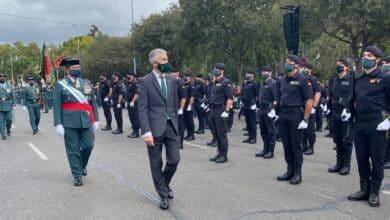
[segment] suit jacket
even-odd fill
[[[141,131],[143,135],[147,132],[152,132],[153,137],[160,137],[164,135],[165,129],[169,117],[173,125],[176,134],[179,134],[178,125],[178,92],[176,80],[175,80],[168,76],[166,76],[167,91],[167,100],[164,99],[161,89],[160,85],[157,80],[153,72],[151,72],[143,77],[139,82],[139,89],[138,87],[139,96],[138,103],[139,117],[141,124]]]
[[[0,84],[0,111],[11,111],[13,106],[15,106],[16,101],[15,99],[13,87],[9,84],[8,83],[4,83],[4,89],[2,84]]]
[[[54,126],[61,124],[66,128],[91,128],[92,124],[88,112],[84,111],[74,111],[62,110],[62,104],[72,102],[78,102],[76,98],[67,90],[61,85],[57,82],[55,86],[54,93],[53,115],[54,119]],[[94,95],[91,82],[87,80],[79,78],[80,86],[78,90],[83,93],[92,107],[96,121],[99,121],[97,103]],[[68,85],[68,86],[75,87],[72,81],[67,77],[61,80],[61,81]]]

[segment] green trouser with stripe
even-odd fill
[[[11,127],[12,123],[12,111],[0,111],[0,134],[3,138],[4,137],[6,136],[8,132],[10,132]]]
[[[40,120],[40,106],[36,106],[35,105],[31,106],[28,106],[29,120],[32,130],[34,130],[38,129],[39,124]]]
[[[71,170],[73,176],[78,177],[82,176],[83,170],[87,166],[90,155],[93,148],[94,142],[93,131],[92,133],[92,128],[64,128],[65,130],[64,138],[65,142],[66,151]]]

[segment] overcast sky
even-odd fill
[[[26,42],[36,42],[39,44],[43,42],[59,44],[66,40],[70,37],[88,33],[90,24],[96,24],[102,32],[114,36],[125,36],[129,34],[131,19],[131,0],[0,0],[0,43],[19,41]],[[137,23],[142,17],[146,17],[153,13],[160,12],[165,9],[173,2],[177,2],[177,0],[134,0],[134,18]],[[61,24],[45,21],[43,20],[50,20],[58,22],[70,23],[72,24]],[[26,20],[17,16],[28,17]]]

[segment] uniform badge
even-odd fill
[[[293,85],[299,85],[299,82],[297,81],[291,81],[290,84]]]
[[[342,81],[341,84],[344,85],[349,86],[349,82],[347,81]]]
[[[84,85],[83,88],[85,94],[90,94],[92,89],[91,88],[89,85]]]
[[[311,84],[313,83],[309,82],[306,84],[310,87],[313,85]]]
[[[38,95],[39,93],[39,88],[36,88],[35,91]]]
[[[221,86],[222,84],[221,83],[217,83],[216,86]]]
[[[11,89],[9,88],[7,88],[6,91],[7,93],[11,93]]]
[[[371,84],[374,84],[382,82],[381,81],[381,79],[377,78],[376,79],[372,79],[368,82]]]

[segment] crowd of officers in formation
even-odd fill
[[[258,123],[263,144],[261,151],[254,155],[266,159],[274,158],[275,141],[282,141],[287,169],[285,173],[277,177],[277,181],[288,181],[292,185],[301,183],[302,177],[303,154],[310,155],[314,154],[314,147],[316,140],[316,132],[321,132],[323,116],[327,119],[328,137],[332,137],[336,147],[336,164],[328,169],[329,172],[347,176],[350,171],[350,165],[353,145],[355,146],[360,182],[360,191],[348,195],[349,200],[367,200],[370,206],[379,206],[379,192],[384,175],[384,168],[390,168],[389,122],[390,104],[390,57],[384,57],[380,49],[374,46],[369,46],[364,50],[362,62],[363,74],[352,74],[352,63],[344,57],[334,63],[335,73],[326,83],[321,83],[314,75],[314,66],[294,55],[288,55],[284,67],[285,73],[280,76],[274,76],[272,67],[264,66],[259,74],[249,68],[246,72],[245,81],[238,90],[225,75],[225,64],[217,63],[209,76],[205,77],[201,74],[196,75],[190,70],[185,70],[181,75],[177,69],[172,68],[169,74],[171,78],[176,79],[178,87],[180,148],[183,148],[183,141],[195,141],[195,134],[204,134],[206,129],[210,129],[213,138],[207,145],[218,148],[217,154],[209,160],[218,163],[228,162],[228,134],[233,124],[233,102],[240,92],[240,114],[245,117],[247,137],[243,142],[254,145],[257,141],[257,125]],[[130,71],[123,80],[119,73],[114,73],[111,77],[107,74],[101,74],[99,82],[93,87],[97,103],[103,107],[106,124],[102,131],[112,131],[112,108],[117,128],[111,133],[117,135],[123,133],[123,123],[122,110],[127,109],[132,131],[127,138],[140,138],[140,121],[138,115],[138,76]],[[20,102],[29,113],[30,123],[34,134],[38,132],[42,99],[44,99],[46,113],[52,105],[52,89],[39,87],[34,77],[27,77],[28,86],[19,90]],[[4,74],[0,74],[0,133],[4,141],[11,134],[12,110],[17,102],[13,87],[7,82]],[[198,128],[195,132],[194,115],[198,116]]]

